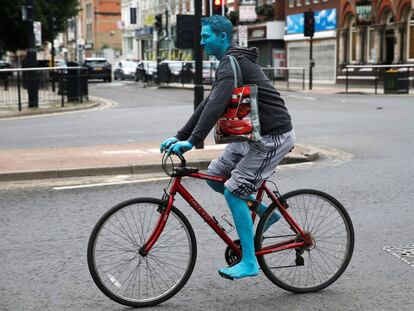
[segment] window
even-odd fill
[[[313,0],[313,4],[318,4],[319,2],[319,0]]]
[[[296,6],[298,7],[302,5],[302,0],[296,0]]]
[[[127,38],[127,49],[128,51],[132,51],[133,49],[133,38]]]
[[[87,3],[89,4],[86,4],[86,20],[90,22],[91,20],[92,22],[92,10],[91,3]]]
[[[295,0],[289,0],[289,8],[293,8],[295,4]]]
[[[137,24],[137,9],[135,8],[130,8],[130,24]]]
[[[376,30],[373,28],[368,28],[368,61],[372,62],[376,62],[377,58],[377,51],[375,43],[376,41]]]
[[[356,58],[356,47],[357,33],[357,29],[355,23],[355,18],[353,18],[350,24],[349,32],[350,36],[350,41],[349,39],[350,45],[350,57],[349,61],[351,62],[355,62]]]
[[[411,12],[411,18],[409,19],[408,32],[408,54],[408,58],[410,59],[414,59],[414,13]]]
[[[305,5],[310,5],[311,1],[309,0],[305,0]]]
[[[91,43],[92,43],[93,40],[92,35],[92,24],[87,24],[86,27],[86,42]]]

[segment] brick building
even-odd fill
[[[101,54],[103,49],[111,49],[115,51],[120,51],[122,47],[121,32],[119,25],[121,18],[121,11],[120,0],[80,0],[81,32],[83,36],[85,57],[88,57]]]

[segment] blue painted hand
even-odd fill
[[[167,150],[170,146],[178,141],[179,140],[175,137],[170,137],[172,138],[169,138],[163,141],[160,146],[160,151],[161,153]]]
[[[188,141],[180,141],[173,144],[169,147],[168,152],[167,154],[170,155],[171,153],[181,155],[186,152],[192,149],[193,147],[193,145]]]

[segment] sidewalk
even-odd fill
[[[108,175],[123,175],[162,172],[161,160],[162,156],[159,150],[159,143],[148,143],[146,144],[104,145],[79,147],[49,148],[0,150],[0,181],[8,181],[53,178]],[[188,165],[202,169],[206,169],[211,160],[215,159],[226,145],[215,145],[211,142],[207,142],[204,149],[192,150],[185,154]],[[301,145],[296,145],[293,151],[286,156],[281,164],[288,164],[313,161],[319,157],[318,152]],[[173,161],[179,162],[178,158]]]

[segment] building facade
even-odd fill
[[[139,13],[141,9],[140,5],[143,1],[133,0],[121,0],[121,18],[120,27],[122,31],[122,58],[130,60],[138,60],[142,59],[142,53],[140,43],[136,38],[136,34],[138,29],[140,29],[140,25],[142,25],[142,14]]]
[[[410,0],[369,0],[361,1],[341,0],[341,9],[340,22],[341,28],[339,34],[339,63],[342,67],[347,64],[391,64],[414,63],[414,13],[413,9],[414,1]]]
[[[80,21],[81,33],[82,35],[80,45],[83,50],[85,57],[103,55],[105,50],[110,51],[113,53],[120,53],[122,46],[120,25],[121,19],[121,7],[120,0],[80,0]]]
[[[286,34],[284,38],[286,44],[287,60],[288,67],[293,67],[304,68],[307,74],[311,65],[310,56],[310,38],[304,36],[304,12],[310,10],[314,11],[315,21],[315,31],[312,44],[314,49],[312,55],[314,60],[313,75],[313,81],[316,83],[325,83],[332,84],[336,82],[337,54],[337,45],[338,11],[340,11],[340,0],[286,0]]]

